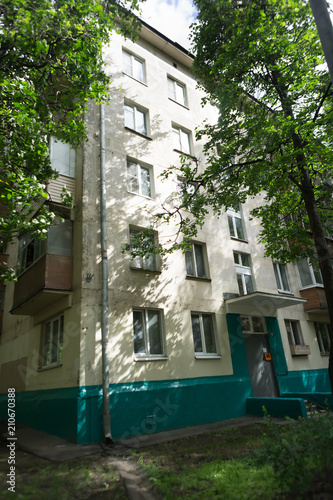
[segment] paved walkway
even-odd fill
[[[262,418],[249,416],[197,426],[182,428],[149,435],[144,435],[113,442],[112,446],[107,446],[103,443],[84,445],[75,444],[54,436],[26,427],[16,427],[17,447],[23,450],[43,458],[55,461],[62,461],[97,454],[105,454],[107,458],[117,469],[124,482],[130,500],[157,500],[157,494],[153,492],[153,486],[146,478],[143,470],[139,464],[129,460],[132,450],[174,440],[220,429],[247,425],[264,422]],[[6,438],[6,428],[0,428],[0,432]],[[277,422],[286,422],[281,419],[272,419]]]

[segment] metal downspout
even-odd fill
[[[110,413],[109,376],[108,341],[108,271],[107,248],[106,212],[106,192],[105,169],[105,129],[104,106],[100,104],[100,222],[102,277],[102,293],[101,316],[102,346],[102,372],[103,394],[103,431],[106,444],[112,442],[111,430]]]

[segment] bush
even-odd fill
[[[333,461],[333,420],[332,413],[326,414],[318,414],[309,418],[296,421],[288,419],[284,425],[277,425],[272,423],[270,418],[266,413],[267,425],[267,431],[264,435],[262,449],[254,450],[250,460],[257,466],[271,465],[281,486],[281,490],[288,493],[303,494],[307,492],[315,492],[332,491]]]

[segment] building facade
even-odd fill
[[[105,169],[108,278],[108,344],[111,428],[112,436],[118,439],[179,427],[234,418],[248,413],[249,399],[266,398],[282,401],[311,393],[322,401],[330,389],[327,369],[329,345],[327,326],[329,319],[320,272],[306,261],[285,265],[264,257],[264,248],[258,244],[259,220],[249,220],[249,212],[259,200],[250,200],[236,210],[229,210],[218,219],[211,214],[186,253],[178,252],[165,256],[150,255],[133,259],[122,249],[132,238],[150,225],[151,214],[157,213],[163,203],[179,199],[179,178],[174,174],[163,180],[161,175],[168,167],[179,164],[181,152],[198,159],[199,168],[204,168],[203,144],[195,140],[195,130],[205,120],[215,123],[218,111],[208,105],[201,107],[202,95],[191,72],[192,58],[184,49],[144,24],[136,44],[114,33],[111,45],[104,50],[107,69],[112,76],[111,104],[104,109],[105,143]],[[46,240],[39,241],[27,236],[11,246],[6,259],[18,271],[18,282],[2,286],[3,302],[0,359],[1,418],[6,419],[6,395],[9,386],[16,389],[17,422],[81,443],[103,440],[102,409],[102,349],[101,316],[102,290],[100,194],[101,123],[100,107],[90,103],[86,118],[88,141],[77,151],[52,139],[50,146],[51,159],[60,176],[48,186],[50,208],[59,215]],[[175,237],[178,227],[170,225],[157,228],[156,240],[162,244]],[[74,208],[62,206],[61,191],[64,185],[73,194]]]

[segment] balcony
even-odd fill
[[[20,276],[15,285],[14,294],[13,305],[11,313],[17,315],[34,315],[71,294],[72,286],[72,257],[50,254],[45,254]]]
[[[313,287],[300,290],[300,294],[302,298],[307,299],[307,300],[304,304],[304,310],[307,312],[327,312],[328,310],[326,297],[325,292],[323,287],[313,286]]]
[[[19,243],[17,272],[18,270],[18,280],[15,284],[13,302],[11,313],[17,315],[28,315],[32,316],[59,302],[63,303],[66,298],[70,300],[72,285],[73,264],[72,259],[72,223],[69,219],[62,222],[55,220],[54,224],[49,229],[47,238],[43,240],[35,238],[28,234],[22,235]]]

